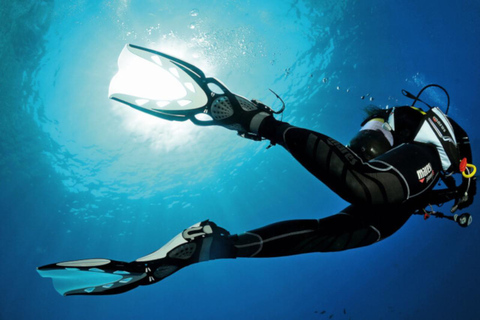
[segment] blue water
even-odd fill
[[[226,83],[234,92],[279,107],[269,88],[279,93],[288,104],[283,120],[325,133],[346,144],[356,131],[363,116],[361,109],[371,103],[385,107],[409,102],[401,95],[401,88],[415,93],[426,84],[439,83],[448,89],[453,102],[449,114],[464,126],[473,143],[474,160],[478,158],[480,130],[476,127],[480,62],[479,22],[480,4],[476,1],[306,1],[56,1],[4,1],[0,10],[1,97],[0,138],[1,281],[0,319],[329,319],[452,319],[478,319],[480,298],[478,202],[468,209],[474,216],[474,224],[465,230],[446,220],[412,218],[395,236],[373,246],[339,253],[302,255],[288,258],[220,260],[193,265],[155,285],[138,288],[122,295],[99,297],[62,297],[54,290],[49,279],[40,278],[35,267],[53,262],[86,258],[107,258],[130,261],[156,250],[184,228],[208,218],[235,234],[281,220],[325,217],[340,211],[346,204],[302,168],[280,146],[266,150],[267,144],[243,140],[222,128],[200,128],[187,123],[172,123],[143,115],[107,99],[109,81],[117,70],[116,59],[126,42],[164,51],[187,60]],[[427,97],[436,104],[444,105],[444,96],[436,91]]]

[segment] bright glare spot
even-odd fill
[[[142,107],[153,110],[157,107],[161,110],[178,110],[184,104],[193,109],[203,106],[207,103],[208,98],[198,85],[185,77],[183,71],[177,68],[172,63],[150,53],[132,53],[127,46],[122,52],[118,60],[119,70],[110,83],[109,95],[132,104],[137,104],[143,100],[149,101]],[[135,142],[146,144],[156,153],[163,153],[178,150],[185,152],[191,151],[192,146],[209,137],[210,131],[216,129],[212,127],[199,127],[190,122],[167,121],[135,110],[112,100],[112,112],[121,118],[122,126],[127,132],[131,132]],[[185,44],[177,41],[162,41],[162,48],[152,48],[162,52],[171,53],[175,56],[185,61],[192,62],[208,74],[214,74],[212,65],[205,64],[205,60],[192,61],[192,56],[199,58],[198,54],[190,52]],[[213,120],[207,114],[201,114],[196,117],[202,121]]]
[[[137,105],[142,106],[148,102],[150,100],[144,99],[136,99],[135,101]]]
[[[159,57],[155,55],[154,55],[150,58],[159,65],[162,66],[162,63]]]
[[[195,115],[195,118],[200,121],[209,121],[213,120],[213,118],[207,114],[203,113],[200,113]]]
[[[126,47],[122,52],[119,58],[119,72],[113,78],[110,84],[109,93],[109,97],[115,94],[130,95],[128,96],[139,97],[149,100],[158,100],[167,101],[177,100],[183,98],[187,95],[187,91],[178,78],[178,72],[174,75],[161,67],[161,66],[131,53]]]
[[[179,100],[178,103],[181,107],[182,105],[182,107],[187,105],[191,103],[193,101],[187,100]]]
[[[171,102],[168,101],[157,101],[156,103],[159,108],[162,108],[166,106]]]
[[[179,78],[179,74],[176,68],[170,68],[169,71],[178,78]]]
[[[209,89],[215,93],[219,94],[223,94],[224,92],[219,86],[213,83],[209,83],[208,85]]]
[[[184,86],[192,92],[195,93],[195,89],[192,83],[188,82],[187,82],[183,84],[186,85]]]

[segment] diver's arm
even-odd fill
[[[429,194],[427,200],[429,204],[434,205],[440,205],[450,201],[455,200],[454,204],[451,209],[452,213],[459,209],[463,209],[469,207],[473,203],[474,197],[476,194],[476,177],[466,179],[464,178],[459,186],[456,186],[453,177],[449,177],[448,180],[444,180],[448,188],[439,190],[432,190]]]
[[[451,210],[452,213],[459,209],[463,209],[469,207],[473,203],[474,197],[476,194],[476,176],[471,178],[463,179],[461,185],[457,189],[457,195],[454,205]]]

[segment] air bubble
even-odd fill
[[[190,12],[190,16],[194,17],[198,16],[199,13],[198,9],[192,9]]]

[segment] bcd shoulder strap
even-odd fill
[[[453,128],[447,117],[437,106],[429,110],[424,116],[424,118],[420,125],[417,133],[415,136],[414,141],[424,143],[433,144],[436,148],[440,157],[442,165],[442,169],[446,172],[460,172],[459,166],[460,160],[460,155],[457,147],[457,143]]]

